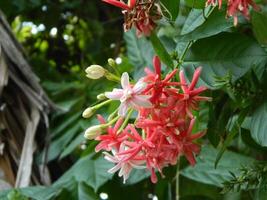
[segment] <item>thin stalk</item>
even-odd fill
[[[176,198],[174,199],[179,200],[180,196],[179,195],[179,184],[180,170],[180,161],[178,160],[177,164],[177,168],[176,171],[177,169],[176,174],[176,182],[175,187],[176,189],[175,192],[176,190],[175,195]]]
[[[125,119],[118,132],[119,133],[125,128],[133,112],[133,108],[132,110],[131,108],[127,115]]]

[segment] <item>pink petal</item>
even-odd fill
[[[187,91],[187,85],[186,87],[187,83],[184,75],[184,71],[182,69],[179,74],[181,85],[181,89],[182,87],[183,92]]]
[[[195,71],[190,85],[189,88],[189,90],[193,90],[196,84],[197,83],[202,70],[202,67],[198,67]]]
[[[129,0],[128,2],[128,6],[131,8],[135,7],[136,3],[136,0]]]
[[[116,100],[120,100],[120,99],[123,95],[123,90],[114,88],[112,92],[105,92],[105,96],[110,99]]]
[[[129,77],[128,73],[126,72],[124,72],[121,77],[121,84],[123,89],[125,89],[130,88]]]
[[[126,10],[130,9],[128,5],[124,3],[117,0],[101,0],[103,1],[110,4],[115,6],[118,7],[119,7]]]

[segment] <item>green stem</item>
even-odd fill
[[[98,109],[103,106],[112,102],[114,100],[110,99],[108,100],[107,100],[92,107],[92,108],[96,110],[97,109]]]
[[[118,132],[119,133],[125,128],[133,112],[133,108],[132,110],[131,108],[127,115],[125,119]]]
[[[175,196],[176,198],[174,199],[179,200],[180,196],[179,195],[179,183],[180,169],[180,162],[178,159],[177,164],[176,179],[176,184],[175,185],[176,189]]]

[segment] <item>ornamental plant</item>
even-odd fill
[[[91,77],[87,75],[88,78],[96,79],[100,78],[100,74],[110,80],[121,84],[107,92],[103,91],[98,95],[99,103],[86,109],[83,114],[84,118],[89,118],[96,114],[99,124],[88,127],[84,135],[88,140],[94,140],[98,143],[95,148],[95,152],[102,152],[105,159],[114,165],[107,172],[112,174],[118,172],[118,176],[123,178],[123,183],[127,183],[133,171],[143,170],[148,172],[152,183],[157,183],[159,174],[163,179],[165,178],[164,169],[176,165],[176,199],[179,199],[179,167],[181,161],[184,157],[192,167],[192,173],[197,162],[196,158],[201,150],[201,138],[213,131],[206,128],[195,127],[201,120],[201,105],[207,105],[212,104],[212,98],[209,94],[208,89],[228,86],[227,92],[231,98],[236,98],[230,92],[233,88],[234,79],[232,77],[234,72],[229,65],[227,73],[216,76],[206,73],[201,79],[203,70],[217,70],[211,61],[200,67],[199,62],[184,64],[185,58],[192,54],[197,58],[201,52],[195,52],[191,48],[197,40],[212,34],[214,30],[209,27],[219,19],[223,30],[232,27],[237,27],[239,20],[243,23],[249,23],[250,17],[250,9],[254,9],[254,12],[260,12],[261,8],[252,0],[246,1],[235,0],[221,1],[207,0],[202,14],[191,13],[182,30],[182,36],[178,36],[174,33],[177,49],[170,54],[164,41],[159,38],[162,24],[166,23],[175,26],[173,19],[178,16],[178,11],[173,11],[172,5],[178,7],[179,1],[131,0],[127,2],[116,0],[102,0],[105,2],[121,9],[124,20],[123,28],[125,32],[135,31],[136,39],[142,41],[150,40],[155,51],[150,66],[142,65],[140,69],[134,68],[134,70],[143,71],[140,77],[131,77],[127,71],[120,71],[118,66],[114,60],[110,59],[108,61],[110,67],[108,71],[100,67],[98,72],[94,71],[96,65],[88,67],[86,73],[96,75]],[[233,139],[235,133],[229,133],[223,146],[214,163],[216,167],[229,141]],[[113,109],[103,116],[97,113],[100,108],[116,103]],[[203,21],[194,21],[203,16]],[[242,122],[244,118],[236,118]],[[240,76],[240,71],[234,75]],[[210,118],[210,123],[215,120]],[[229,17],[233,18],[229,23]],[[164,71],[162,67],[162,61],[164,65]],[[242,16],[247,20],[243,21]],[[218,99],[214,94],[213,98]],[[229,188],[230,184],[225,183]],[[208,53],[213,54],[212,50]],[[127,52],[130,54],[135,52]]]
[[[233,200],[265,200],[267,195],[267,139],[266,135],[267,105],[267,5],[265,0],[99,0],[83,1],[79,0],[65,1],[32,0],[28,5],[15,0],[6,1],[2,0],[4,12],[9,13],[8,18],[18,39],[25,47],[34,70],[40,78],[41,84],[59,109],[53,112],[49,123],[41,124],[36,131],[36,137],[39,149],[33,155],[33,171],[43,176],[28,175],[30,173],[18,173],[17,180],[24,176],[31,181],[28,187],[0,193],[0,199],[9,192],[8,199],[20,198],[42,200],[66,199],[75,200],[91,199],[96,200],[180,200]],[[4,153],[13,146],[6,143],[6,133],[0,125]],[[6,120],[12,119],[16,109],[16,105],[10,107],[10,112],[2,116]],[[48,139],[37,132],[49,124]],[[10,79],[8,88],[17,78],[12,76],[13,70],[8,69],[7,74]],[[16,170],[15,160],[11,159],[11,172]],[[13,60],[6,60],[7,64],[12,67]],[[8,94],[5,98],[12,100],[13,96]],[[47,185],[40,187],[30,187],[38,184]],[[5,52],[12,59],[11,52]],[[19,122],[14,131],[21,126]],[[35,150],[35,143],[30,149]],[[18,137],[18,145],[22,137]]]

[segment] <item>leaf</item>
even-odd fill
[[[263,104],[252,114],[250,128],[252,138],[260,145],[266,147],[267,147],[267,132],[266,134],[267,126],[267,122],[266,124],[267,118],[267,102],[266,102]]]
[[[161,2],[169,12],[171,15],[171,20],[175,21],[175,20],[177,17],[179,13],[180,0],[161,0]]]
[[[73,140],[64,150],[60,155],[59,159],[61,159],[67,156],[75,150],[79,144],[81,144],[82,141],[84,141],[84,137],[83,134],[78,135],[74,140],[73,138]]]
[[[195,40],[208,37],[219,33],[227,30],[232,27],[233,27],[233,24],[230,18],[226,19],[225,16],[225,12],[219,11],[215,10],[217,11],[213,11],[212,14],[208,17],[206,21],[192,31],[182,35],[178,37],[177,41],[188,41]],[[202,20],[200,19],[199,21],[201,22]]]
[[[215,88],[215,77],[222,77],[230,72],[234,81],[241,77],[250,69],[254,66],[264,66],[267,61],[267,53],[252,39],[246,36],[241,34],[229,33],[221,33],[221,34],[207,38],[198,40],[197,42],[193,44],[185,59],[183,66],[188,77],[192,77],[194,71],[196,67],[201,66],[203,67],[202,74],[201,73],[199,84],[204,85],[210,88]]]
[[[87,200],[98,200],[99,198],[95,193],[93,189],[86,184],[82,182],[81,181],[78,185],[78,199],[81,200],[79,199],[84,200],[82,199]]]
[[[190,7],[200,9],[204,9],[205,7],[206,0],[185,0],[186,5]]]
[[[254,34],[259,43],[262,44],[267,45],[267,12],[260,12],[252,11],[251,19],[252,27]]]
[[[136,34],[135,29],[130,30],[124,33],[124,38],[126,42],[127,51],[127,55],[131,64],[133,65],[135,70],[134,73],[134,78],[140,78],[141,76],[144,72],[143,71],[144,67],[152,65],[152,61],[155,54],[155,53],[151,44],[145,37],[137,38]]]
[[[150,177],[150,173],[147,170],[143,169],[145,170],[140,169],[136,170],[138,169],[134,169],[131,173],[129,179],[127,179],[127,185],[130,185],[135,184],[149,177]]]
[[[205,17],[204,19],[203,11],[199,9],[192,9],[188,15],[181,31],[181,35],[183,35],[191,32],[197,28],[198,27],[205,22]],[[206,8],[204,12],[206,13],[207,9]]]
[[[218,188],[223,186],[222,182],[229,181],[232,177],[229,172],[233,172],[234,174],[238,174],[240,168],[244,165],[246,166],[251,164],[255,161],[251,158],[232,152],[226,151],[221,159],[221,160],[216,169],[214,167],[215,159],[218,152],[217,150],[209,146],[207,146],[202,148],[201,154],[197,158],[197,162],[195,166],[191,166],[187,167],[181,171],[181,174],[186,177],[196,181],[217,186]]]
[[[74,177],[76,181],[81,182],[85,182],[90,186],[97,192],[98,188],[112,178],[113,174],[108,173],[107,171],[114,166],[113,165],[113,164],[107,161],[101,156],[95,159],[92,158],[92,156],[87,156],[82,158],[78,161],[55,183],[55,185],[64,183],[65,182],[69,180],[73,177]]]
[[[167,51],[155,33],[152,33],[150,37],[151,42],[155,51],[159,57],[161,61],[167,65],[167,67],[171,67],[172,68],[174,67],[172,59]]]

